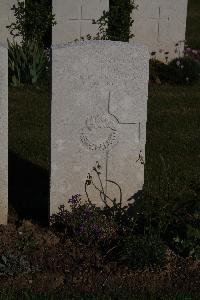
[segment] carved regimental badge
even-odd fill
[[[118,131],[119,124],[116,118],[108,113],[100,113],[102,114],[97,114],[90,117],[86,119],[85,124],[81,131],[80,138],[83,145],[85,147],[89,150],[104,151],[109,151],[118,143],[119,129]]]

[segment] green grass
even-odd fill
[[[188,11],[187,22],[186,39],[189,46],[195,49],[200,49],[200,1],[198,0],[189,0],[188,3]]]
[[[159,191],[165,194],[165,189],[169,180],[171,190],[177,193],[183,189],[185,183],[187,184],[191,179],[200,178],[199,150],[200,132],[200,126],[199,122],[200,114],[200,92],[199,85],[194,86],[181,87],[175,86],[153,86],[149,89],[148,112],[146,151],[146,173],[145,178],[148,184],[148,190],[153,191]]]
[[[19,154],[23,159],[28,160],[37,165],[45,169],[49,169],[50,149],[50,98],[47,91],[43,90],[39,90],[24,88],[23,89],[9,88],[9,150]]]
[[[195,177],[200,177],[199,151],[200,131],[199,119],[200,117],[200,90],[198,85],[185,87],[171,86],[151,86],[149,90],[147,131],[146,152],[146,170],[145,179],[149,190],[156,191],[165,192],[167,180],[169,180],[170,186],[177,192],[181,190],[186,182]],[[33,164],[49,170],[50,150],[50,102],[47,91],[38,91],[34,90],[9,88],[9,149],[19,154],[23,159],[31,161]],[[162,159],[164,159],[165,166]]]

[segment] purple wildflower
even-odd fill
[[[82,223],[79,228],[79,233],[82,233],[84,230],[84,225]]]
[[[80,196],[82,195],[79,194],[75,194],[77,195],[72,195],[72,196],[68,201],[68,203],[71,203],[73,205],[78,204],[80,201]]]
[[[97,224],[94,224],[92,227],[94,234],[98,235],[96,236],[99,237],[100,236],[101,230]]]
[[[91,212],[89,208],[87,207],[86,207],[83,214],[85,216],[83,217],[87,217],[86,218],[90,216]]]

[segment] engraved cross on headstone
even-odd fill
[[[159,17],[150,17],[151,20],[153,20],[157,21],[157,27],[158,25],[157,30],[157,40],[159,43],[160,31],[160,22],[166,20],[169,22],[170,18],[169,17],[165,18],[167,17],[163,18],[161,16],[161,8],[159,5],[158,11],[159,9],[158,16]]]
[[[82,36],[82,21],[91,21],[94,19],[84,19],[83,16],[83,0],[81,0],[81,14],[80,18],[75,18],[77,19],[73,18],[69,18],[70,21],[79,21],[80,29],[80,39]]]
[[[111,178],[109,178],[108,173],[110,158],[110,151],[112,152],[113,147],[118,147],[117,145],[119,141],[126,144],[126,141],[123,136],[126,136],[127,132],[133,132],[129,127],[133,125],[136,126],[138,125],[138,131],[136,135],[137,141],[134,142],[139,144],[140,146],[141,134],[140,122],[121,122],[118,117],[117,117],[112,113],[110,108],[111,104],[111,94],[109,91],[107,110],[102,115],[101,113],[86,120],[84,129],[81,132],[81,139],[82,145],[92,152],[101,151],[105,152],[105,183],[104,181],[105,187],[105,193],[107,193],[107,185]],[[98,130],[103,128],[105,129],[105,138],[103,142],[99,142]],[[143,163],[141,159],[141,148],[136,159],[136,157],[132,159],[137,163]],[[96,137],[94,143],[91,139],[91,134],[93,130]],[[133,136],[131,133],[128,139],[132,140]],[[109,135],[110,130],[113,132]]]
[[[115,115],[111,113],[110,109],[111,99],[111,94],[109,91],[108,108],[108,113],[115,118],[118,123],[122,135],[123,130],[126,130],[127,126],[129,127],[133,125],[135,126],[138,125],[138,142],[140,145],[141,135],[141,126],[139,121],[139,123],[135,122],[121,122]],[[111,151],[107,151],[106,154],[106,185],[105,190],[107,193],[107,183],[110,181],[108,177],[109,158],[109,152]],[[141,149],[139,154],[138,152],[138,160],[135,162],[144,163],[141,160]]]

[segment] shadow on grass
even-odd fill
[[[9,210],[11,205],[17,213],[19,220],[26,219],[30,219],[34,222],[42,226],[48,225],[49,203],[49,183],[50,179],[48,171],[42,168],[31,163],[31,162],[21,158],[19,155],[9,150]]]

